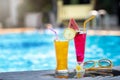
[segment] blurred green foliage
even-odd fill
[[[71,0],[71,4],[75,4],[79,3],[79,0]]]
[[[31,12],[41,12],[39,11],[45,12],[51,10],[52,6],[51,5],[51,0],[23,0],[26,2],[24,2],[26,5],[27,10]]]
[[[115,6],[115,1],[117,0],[97,0],[96,4],[96,8],[97,10],[102,9],[104,9],[110,14],[114,13],[113,7]]]

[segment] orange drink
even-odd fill
[[[69,42],[66,40],[55,40],[54,42],[55,46],[56,56],[56,64],[57,62],[56,69],[56,73],[64,73],[68,72],[68,63],[67,65],[68,57],[68,48]]]

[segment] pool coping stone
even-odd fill
[[[49,76],[46,75],[49,74],[54,74],[54,70],[39,70],[37,71],[25,71],[11,72],[1,72],[0,75],[0,80],[62,80],[58,78],[56,78],[52,76],[47,75]],[[101,77],[103,76],[99,76],[95,77],[86,77],[80,78],[78,79],[81,80],[120,80],[120,76],[114,76],[116,77],[109,76]],[[113,69],[118,70],[120,71],[120,66],[115,66],[117,67],[113,67]],[[74,78],[70,79],[61,79],[63,80],[79,80],[77,79],[72,79]]]

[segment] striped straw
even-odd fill
[[[55,40],[58,40],[58,36],[57,32],[53,29],[51,24],[49,24],[48,23],[47,28],[52,31],[55,35],[55,37],[56,35]]]

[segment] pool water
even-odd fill
[[[55,57],[54,45],[53,42],[54,38],[54,34],[51,33],[47,31],[46,31],[43,33],[36,32],[30,33],[24,33],[8,34],[0,35],[0,72],[19,71],[38,70],[42,70],[55,69],[56,64]],[[100,36],[94,35],[96,36],[87,36],[86,44],[85,61],[90,60],[98,60],[103,58],[107,58],[111,60],[112,60],[115,66],[119,66],[120,65],[119,60],[120,62],[120,54],[119,56],[120,50],[120,36]],[[68,64],[69,68],[74,68],[76,64],[76,58],[75,53],[74,44],[73,40],[71,40],[69,45],[69,49]],[[62,36],[62,34],[59,35]]]

